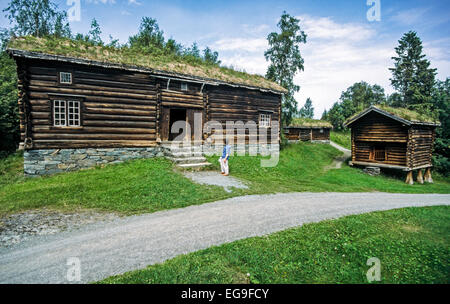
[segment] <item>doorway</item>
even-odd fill
[[[169,123],[169,140],[173,140],[179,136],[184,130],[185,132],[185,127],[181,128],[178,130],[176,130],[180,132],[176,133],[172,132],[172,127],[175,122],[180,121],[184,121],[186,124],[186,120],[187,116],[186,113],[186,109],[180,109],[172,108],[171,110],[170,108]]]

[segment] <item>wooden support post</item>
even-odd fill
[[[408,170],[406,179],[405,183],[412,185],[413,185],[414,181],[413,180],[413,174],[412,170],[410,171],[409,172]]]
[[[417,182],[421,184],[425,183],[424,182],[424,179],[422,173],[422,169],[419,169],[418,171],[417,178]]]
[[[424,178],[425,182],[432,183],[433,183],[433,180],[431,174],[431,169],[429,166],[427,169],[426,167]]]

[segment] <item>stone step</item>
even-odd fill
[[[203,155],[203,153],[201,152],[179,152],[175,153],[170,153],[169,157],[178,158],[183,158],[198,157],[202,157]]]
[[[202,163],[206,162],[206,158],[202,157],[191,157],[189,158],[169,158],[169,159],[177,164],[189,164]]]
[[[207,162],[204,162],[200,163],[185,164],[181,164],[177,165],[178,167],[187,169],[192,168],[192,169],[199,168],[211,165],[211,163]]]

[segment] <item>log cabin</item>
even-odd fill
[[[147,54],[129,54],[122,50],[83,44],[70,40],[54,42],[44,38],[23,37],[12,40],[7,50],[17,64],[21,142],[24,152],[24,172],[29,176],[56,173],[143,157],[166,156],[187,168],[207,164],[201,152],[188,158],[179,151],[169,150],[174,145],[167,145],[172,141],[188,141],[202,145],[209,139],[213,141],[225,133],[226,122],[254,122],[260,131],[256,136],[265,145],[258,145],[258,149],[279,150],[281,99],[285,89],[259,75],[253,75],[216,66],[191,65],[185,62],[162,62],[161,58],[153,58]],[[236,143],[243,134],[245,143],[249,144],[252,135],[245,129],[234,132],[231,139]],[[185,123],[182,129],[176,129],[174,124],[181,121]],[[205,127],[210,122],[218,123],[220,128]]]
[[[406,183],[413,184],[413,171],[417,169],[417,182],[422,183],[425,181],[432,182],[431,172],[432,162],[432,154],[435,137],[435,130],[440,124],[431,118],[413,111],[398,108],[394,108],[378,105],[380,106],[372,106],[353,116],[346,121],[345,125],[351,129],[351,150],[352,158],[349,164],[402,170],[407,172]],[[424,176],[421,169],[425,169],[425,174]]]
[[[306,118],[294,118],[292,122],[288,127],[284,127],[284,134],[288,141],[293,142],[304,141],[330,143],[330,131],[332,126],[329,122],[321,120],[310,119]]]

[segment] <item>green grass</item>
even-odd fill
[[[185,57],[173,55],[158,49],[153,49],[135,48],[124,46],[117,48],[109,46],[99,46],[85,41],[73,40],[65,38],[24,36],[9,40],[8,48],[57,55],[121,64],[129,65],[190,75],[205,78],[209,78],[232,83],[242,84],[276,90],[282,92],[287,90],[276,83],[266,79],[265,76],[237,71],[231,68],[209,64],[205,62],[189,60]]]
[[[330,137],[331,141],[332,141],[347,149],[351,150],[351,132],[349,131],[331,131],[330,133]]]
[[[23,157],[18,153],[0,161],[0,214],[12,213],[24,210],[44,207],[64,210],[88,208],[130,214],[150,212],[208,202],[239,195],[266,193],[307,191],[316,192],[330,191],[345,192],[356,192],[375,191],[409,193],[450,193],[450,178],[445,179],[434,174],[435,184],[421,184],[408,185],[404,183],[404,172],[374,177],[363,173],[360,169],[344,166],[338,170],[329,170],[325,169],[340,152],[331,146],[323,144],[300,143],[290,145],[280,153],[279,164],[275,167],[265,168],[260,166],[261,157],[233,156],[230,160],[230,174],[241,179],[249,185],[249,189],[236,189],[231,193],[227,193],[220,187],[195,184],[174,169],[173,164],[167,160],[159,158],[133,161],[121,164],[45,177],[31,178],[23,178]],[[219,170],[217,156],[209,157],[214,170]]]
[[[262,237],[255,237],[237,241],[176,257],[163,263],[150,266],[145,269],[131,272],[106,279],[99,283],[283,283],[367,283],[366,273],[369,268],[366,263],[369,258],[376,257],[381,261],[381,283],[450,283],[450,249],[450,206],[436,206],[434,207],[408,208],[350,216],[338,219],[309,224]]]
[[[270,168],[261,168],[260,163],[261,157],[252,157],[248,156],[232,157],[229,162],[230,174],[250,182],[250,189],[242,192],[254,194],[259,193],[292,192],[300,191],[323,192],[327,191],[346,192],[370,192],[374,191],[408,193],[450,193],[450,179],[441,177],[436,174],[433,175],[435,184],[420,184],[408,185],[404,183],[406,173],[400,172],[388,172],[379,176],[369,176],[357,168],[352,168],[345,164],[339,170],[324,170],[326,166],[331,164],[333,158],[342,153],[328,144],[299,143],[290,145],[281,151],[278,166]],[[216,156],[208,157],[215,169],[219,171],[219,164]]]
[[[173,165],[170,161],[163,159],[139,160],[121,164],[51,176],[26,179],[16,171],[23,170],[21,156],[14,155],[9,157],[0,168],[9,167],[9,169],[3,170],[0,176],[0,214],[35,208],[48,207],[59,209],[71,209],[90,208],[127,214],[150,212],[166,209],[182,207],[228,197],[229,195],[219,187],[209,187],[193,183],[178,172],[173,171]]]

